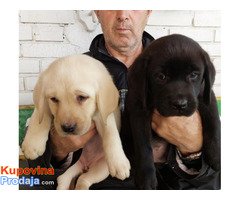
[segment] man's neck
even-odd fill
[[[141,53],[143,49],[143,46],[141,42],[140,44],[135,46],[134,48],[126,50],[120,50],[122,51],[117,50],[106,44],[106,48],[109,54],[117,59],[123,63],[128,68],[132,65],[134,61]]]

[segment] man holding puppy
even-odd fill
[[[201,120],[198,112],[196,112],[189,118],[176,122],[170,118],[166,118],[156,113],[152,116],[152,129],[161,137],[178,149],[179,155],[176,151],[167,157],[175,160],[179,167],[176,169],[167,162],[161,163],[156,163],[157,178],[159,183],[157,189],[219,189],[220,180],[219,173],[215,172],[202,160],[201,151],[203,141]],[[127,89],[127,70],[145,47],[149,45],[154,38],[144,31],[146,24],[151,12],[146,10],[138,11],[112,10],[106,10],[104,11],[95,11],[102,28],[103,34],[96,36],[91,45],[90,50],[87,54],[101,61],[107,68],[113,77],[116,86],[120,92],[122,108],[124,108],[124,100]],[[58,169],[61,170],[69,166],[74,156],[71,152],[75,152],[82,148],[90,140],[93,135],[97,133],[94,122],[89,131],[82,136],[70,136],[62,138],[53,130],[50,136],[50,141],[46,151],[42,157],[46,157],[50,158],[50,152],[52,152],[51,164],[55,167],[55,173]],[[93,185],[90,189],[135,189],[133,176],[123,181],[110,177],[105,180],[97,184]],[[45,165],[39,160],[47,160],[43,158],[33,161],[29,161],[30,165]],[[186,121],[187,120],[196,122],[194,126]],[[42,163],[37,163],[39,161]]]

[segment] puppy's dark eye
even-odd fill
[[[190,79],[193,80],[197,79],[199,75],[199,73],[197,72],[192,72],[189,76]]]
[[[166,75],[164,73],[160,73],[158,76],[158,79],[163,80],[167,79],[166,78]]]
[[[56,103],[60,102],[59,101],[57,98],[53,97],[51,98],[50,98],[52,102]]]
[[[77,96],[77,99],[78,103],[81,103],[88,99],[88,96],[84,96],[81,95]]]
[[[156,73],[154,76],[154,81],[155,79],[156,83],[161,84],[165,84],[167,82],[168,78],[167,74],[166,74],[162,72],[158,72],[160,73]]]

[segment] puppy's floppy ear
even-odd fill
[[[131,67],[130,68],[128,74],[128,84],[129,90],[132,90],[131,93],[132,94],[139,99],[142,104],[143,108],[145,108],[147,104],[147,94],[148,90],[147,89],[148,85],[147,76],[147,69],[149,58],[143,55],[140,55],[135,61]]]
[[[96,96],[97,106],[103,123],[106,125],[108,116],[118,107],[119,97],[119,93],[111,78],[112,77],[104,77],[99,81],[99,85],[98,90]]]
[[[45,95],[44,89],[43,78],[44,77],[40,76],[38,81],[34,89],[33,96],[35,107],[35,109],[37,109],[39,117],[39,125],[42,122],[45,114],[50,116],[50,112],[47,101]]]
[[[203,78],[204,78],[204,84],[203,97],[204,103],[208,105],[210,103],[211,99],[211,90],[215,80],[215,76],[216,72],[213,64],[210,59],[209,55],[203,50],[202,51],[202,56],[204,63],[204,68],[205,66]]]

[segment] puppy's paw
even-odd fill
[[[32,160],[36,159],[37,158],[42,155],[45,151],[46,147],[46,140],[42,139],[38,140],[34,139],[31,139],[25,138],[22,144],[21,150],[23,151],[26,158]]]
[[[84,180],[79,178],[76,185],[75,190],[89,190],[89,188],[91,184],[88,182]]]
[[[140,170],[136,170],[135,180],[135,184],[138,189],[145,190],[151,190],[156,189],[158,183],[157,180],[155,171],[155,167],[154,169],[148,169]]]
[[[106,159],[107,161],[110,175],[117,178],[121,180],[123,180],[129,177],[130,175],[130,170],[131,168],[129,160],[128,160],[123,151],[122,151],[117,154],[113,155],[108,155]]]
[[[64,174],[60,175],[57,179],[57,183],[58,185],[56,189],[59,190],[68,190],[70,189],[71,179],[72,178],[70,178]]]

